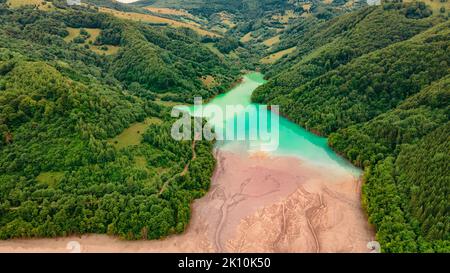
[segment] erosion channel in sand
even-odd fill
[[[206,196],[194,202],[192,206],[192,219],[185,233],[154,241],[124,241],[104,235],[88,235],[77,237],[50,239],[35,239],[0,241],[0,252],[68,252],[72,251],[91,252],[370,252],[366,244],[374,239],[374,233],[361,206],[360,197],[360,171],[335,154],[326,144],[326,139],[315,136],[280,116],[280,143],[276,151],[266,152],[249,148],[248,143],[235,141],[218,142],[215,151],[217,165],[210,190]],[[264,82],[261,73],[252,73],[245,76],[243,82],[228,93],[218,96],[209,103],[222,107],[231,104],[249,105],[251,93]]]

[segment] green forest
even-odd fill
[[[206,100],[224,92],[236,83],[241,75],[251,70],[264,72],[268,81],[253,92],[252,100],[257,103],[279,106],[283,115],[311,132],[328,138],[329,145],[352,164],[364,170],[362,203],[384,252],[450,252],[449,175],[450,149],[450,33],[449,10],[437,10],[422,2],[384,1],[382,5],[370,6],[361,1],[318,1],[234,0],[230,1],[142,0],[129,5],[107,0],[87,0],[80,6],[68,6],[64,0],[53,0],[13,7],[5,0],[0,0],[0,239],[67,236],[92,233],[113,235],[127,240],[156,239],[183,232],[191,219],[191,203],[208,192],[216,163],[213,153],[214,143],[206,141],[174,141],[170,135],[172,121],[169,107],[179,104],[190,104],[196,95]],[[144,7],[150,6],[183,9],[187,14],[157,14],[162,22],[124,19],[130,12],[137,16],[156,15]],[[163,20],[172,20],[185,26],[170,25]],[[101,11],[101,7],[111,9],[110,13]]]
[[[2,2],[0,8],[0,238],[54,237],[90,233],[106,233],[126,239],[155,239],[182,232],[190,219],[190,203],[208,190],[215,163],[212,153],[212,142],[196,141],[193,152],[191,141],[177,142],[170,137],[171,122],[169,113],[163,102],[167,100],[184,102],[199,94],[207,98],[224,91],[235,79],[239,71],[207,49],[201,42],[202,37],[185,29],[162,28],[142,23],[126,22],[88,7],[68,7],[61,4],[53,11],[43,11],[31,6],[12,9]],[[153,121],[141,132],[129,132],[141,138],[137,145],[121,145],[114,139],[132,124],[139,124],[149,119]],[[201,84],[200,78],[208,75],[212,76],[221,84],[210,88]],[[93,49],[103,47],[119,47],[117,54],[107,54]],[[88,39],[92,30],[99,30],[98,38],[88,43],[79,39]],[[67,40],[72,29],[79,31],[79,36]]]
[[[377,238],[384,252],[450,252],[450,217],[448,208],[450,147],[449,128],[450,112],[450,24],[445,16],[434,16],[424,3],[387,3],[378,7],[369,7],[326,21],[319,22],[315,19],[306,20],[292,27],[284,42],[297,46],[295,53],[271,66],[264,67],[270,82],[254,91],[252,99],[257,102],[279,105],[284,115],[316,134],[327,136],[331,147],[357,166],[364,168],[363,203],[369,215],[369,220],[377,229]]]

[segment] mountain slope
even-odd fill
[[[176,8],[180,9],[180,8],[188,10],[193,13],[205,16],[209,16],[215,13],[224,11],[236,14],[244,15],[248,17],[254,18],[269,10],[292,8],[295,6],[289,1],[285,0],[280,1],[268,0],[261,0],[257,1],[253,0],[230,0],[226,1],[222,0],[193,0],[195,1],[187,0],[172,0],[168,1],[152,0],[141,0],[133,4],[137,6],[150,6]]]
[[[190,218],[190,202],[206,193],[215,163],[212,153],[212,142],[198,141],[194,144],[190,141],[177,142],[170,137],[171,121],[167,110],[159,100],[168,94],[174,99],[183,101],[199,93],[206,96],[216,94],[220,89],[203,87],[197,77],[213,75],[225,85],[233,79],[233,71],[198,41],[197,37],[181,30],[157,27],[120,20],[91,8],[57,5],[53,11],[43,11],[34,7],[10,8],[0,2],[0,108],[0,238],[54,237],[88,233],[106,233],[126,239],[155,239],[183,231]],[[122,58],[129,58],[136,69],[131,73],[122,75]],[[137,45],[144,49],[135,56],[143,57],[131,59],[131,51]]]
[[[303,77],[296,77],[291,74],[276,76],[270,83],[255,91],[253,97],[255,101],[274,104],[278,104],[285,109],[284,114],[309,129],[321,134],[327,134],[341,128],[357,123],[367,121],[384,112],[395,107],[408,96],[417,92],[424,86],[442,77],[448,73],[449,56],[446,52],[448,43],[444,37],[448,34],[448,23],[443,23],[429,31],[412,39],[377,50],[352,60],[352,53],[348,54],[351,61],[346,64],[347,56],[343,51],[338,51],[336,63],[328,65],[332,70],[326,73],[327,63],[324,70],[321,65],[300,65],[300,69],[292,68],[293,73],[304,73]],[[321,56],[313,61],[323,60],[327,62],[334,59],[323,54],[319,48]],[[320,53],[314,52],[304,59],[310,58]],[[272,81],[275,88],[271,88]]]
[[[256,102],[280,105],[284,115],[318,134],[327,135],[330,146],[357,166],[364,167],[363,201],[384,252],[450,252],[448,197],[450,63],[450,24],[444,13],[434,14],[422,3],[387,3],[378,7],[366,7],[351,13],[345,1],[315,2],[305,6],[303,2],[266,0],[222,1],[142,0],[131,6],[104,0],[93,0],[88,3],[109,8],[108,12],[95,6],[69,7],[62,1],[24,7],[9,7],[0,1],[0,238],[50,237],[89,233],[105,233],[127,239],[155,239],[183,231],[190,218],[190,203],[208,190],[215,163],[212,143],[204,141],[175,141],[170,137],[171,122],[167,106],[177,102],[190,102],[194,96],[211,97],[223,91],[234,81],[242,67],[262,68],[269,78],[268,83],[255,91],[252,98]],[[166,14],[164,18],[198,23],[222,36],[203,37],[191,29],[171,27],[167,24],[127,19],[131,12],[147,15],[154,11],[140,9],[148,5],[188,10],[183,16]],[[270,54],[278,57],[260,65]]]
[[[449,132],[450,61],[448,53],[450,45],[450,24],[444,18],[430,15],[422,3],[409,4],[392,4],[363,10],[328,21],[314,29],[305,22],[297,26],[300,41],[296,53],[269,69],[269,82],[255,91],[253,100],[269,104],[279,104],[283,113],[291,119],[317,133],[329,136],[329,144],[338,152],[358,166],[365,167],[363,198],[370,219],[377,229],[377,238],[384,252],[450,252],[448,201],[448,151],[450,143]]]
[[[114,74],[119,80],[129,84],[135,82],[145,86],[149,91],[159,93],[178,93],[180,101],[189,100],[188,95],[194,92],[207,98],[223,89],[217,88],[211,89],[204,86],[201,81],[202,77],[211,76],[216,77],[218,82],[226,86],[232,82],[237,72],[230,69],[230,64],[219,57],[201,42],[201,37],[186,29],[177,29],[166,27],[154,27],[141,23],[136,23],[126,20],[120,20],[91,8],[76,8],[64,13],[64,9],[58,9],[54,12],[45,13],[29,9],[15,10],[14,14],[4,19],[11,20],[11,24],[4,25],[4,29],[18,26],[25,27],[23,32],[24,40],[34,39],[37,44],[48,45],[52,40],[62,44],[63,37],[73,47],[77,44],[92,50],[103,46],[120,48],[117,54],[113,54],[113,61],[109,65],[115,69]],[[83,42],[87,39],[78,33],[82,28],[95,30],[99,33],[92,43]],[[67,40],[67,30],[78,31],[73,39]],[[18,13],[23,17],[32,18],[30,22],[20,22],[21,18],[15,18]],[[5,34],[14,39],[13,35],[5,31]],[[123,73],[129,68],[133,68],[131,72]],[[32,30],[36,36],[28,35]],[[133,62],[126,61],[132,56]],[[9,37],[2,42],[7,43]]]
[[[450,116],[450,108],[448,104],[450,96],[450,76],[446,76],[408,99],[395,109],[380,115],[369,122],[346,128],[332,134],[329,139],[330,145],[343,154],[356,165],[363,165],[367,167],[366,174],[366,182],[364,189],[370,220],[377,226],[379,239],[389,251],[403,252],[430,251],[448,251],[449,243],[449,228],[448,224],[449,216],[446,210],[445,200],[449,190],[447,168],[448,170],[448,155],[444,152],[449,149],[450,141],[448,137],[448,128]],[[402,225],[393,230],[393,220],[402,217]],[[390,188],[385,184],[389,182]],[[402,237],[397,237],[401,233]]]
[[[354,13],[343,15],[328,21],[322,22],[312,18],[293,23],[284,33],[281,38],[280,48],[298,47],[296,51],[291,57],[281,61],[265,69],[269,77],[275,76],[281,71],[291,67],[292,75],[288,75],[295,79],[303,75],[294,74],[302,71],[300,66],[311,65],[317,70],[328,71],[355,58],[372,51],[411,37],[439,22],[436,18],[428,16],[424,6],[420,6],[417,12],[421,18],[412,18],[404,15],[404,11],[377,7],[364,8]]]

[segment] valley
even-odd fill
[[[372,252],[367,243],[377,241],[385,253],[450,252],[450,231],[448,207],[449,167],[450,30],[448,1],[384,1],[377,5],[356,1],[187,0],[118,2],[106,0],[82,0],[82,5],[68,5],[66,1],[0,0],[0,252],[71,252],[74,241],[81,252],[192,252],[321,253]],[[203,101],[222,110],[231,105],[280,107],[280,114],[268,111],[269,129],[277,132],[277,149],[267,150],[261,140],[174,140],[171,129],[175,121],[170,115],[172,107],[187,106],[195,117],[194,97],[202,97]],[[247,135],[254,125],[242,110],[213,126],[217,129],[228,130],[227,123],[244,117]]]
[[[369,225],[360,203],[360,172],[334,154],[320,138],[312,135],[293,124],[282,124],[281,134],[282,142],[278,150],[272,153],[252,150],[245,143],[233,141],[226,143],[217,143],[214,154],[217,161],[209,193],[192,204],[192,217],[186,231],[181,235],[174,235],[162,240],[146,242],[126,242],[99,235],[91,235],[53,240],[44,239],[24,241],[0,242],[0,252],[20,251],[27,252],[67,252],[66,244],[71,241],[79,242],[82,252],[370,252],[366,244],[374,239],[373,230]],[[264,82],[260,74],[250,74],[244,78],[243,82],[227,93],[212,100],[209,104],[223,107],[235,103],[250,104],[250,95],[256,87]],[[286,139],[296,140],[297,148],[287,143]],[[126,130],[136,130],[136,124]],[[267,239],[261,240],[261,235]]]

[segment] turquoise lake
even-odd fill
[[[236,124],[237,119],[241,118],[245,119],[245,140],[220,140],[216,142],[219,149],[240,152],[264,151],[274,156],[291,156],[296,157],[314,164],[322,165],[326,167],[342,168],[357,176],[361,175],[361,170],[355,167],[338,155],[328,146],[326,138],[320,137],[304,129],[298,125],[281,116],[276,116],[273,118],[278,118],[278,144],[275,149],[266,150],[263,146],[259,145],[260,139],[249,139],[249,131],[253,129],[259,130],[260,123],[255,124],[249,121],[249,116],[245,111],[230,113],[226,111],[226,107],[232,105],[241,105],[245,107],[249,106],[255,109],[260,105],[251,103],[251,94],[257,87],[265,83],[262,73],[251,73],[244,76],[241,83],[229,91],[216,97],[203,106],[214,106],[221,109],[227,115],[222,120],[216,121],[209,119],[216,130],[219,128],[226,134],[228,124]],[[267,127],[269,132],[276,127],[271,124],[272,115],[277,115],[269,111],[265,111],[267,114],[267,124],[262,125]],[[192,105],[189,110],[196,116],[205,115],[195,111]],[[261,116],[260,111],[258,110],[256,115]],[[282,108],[279,112],[283,112]]]

